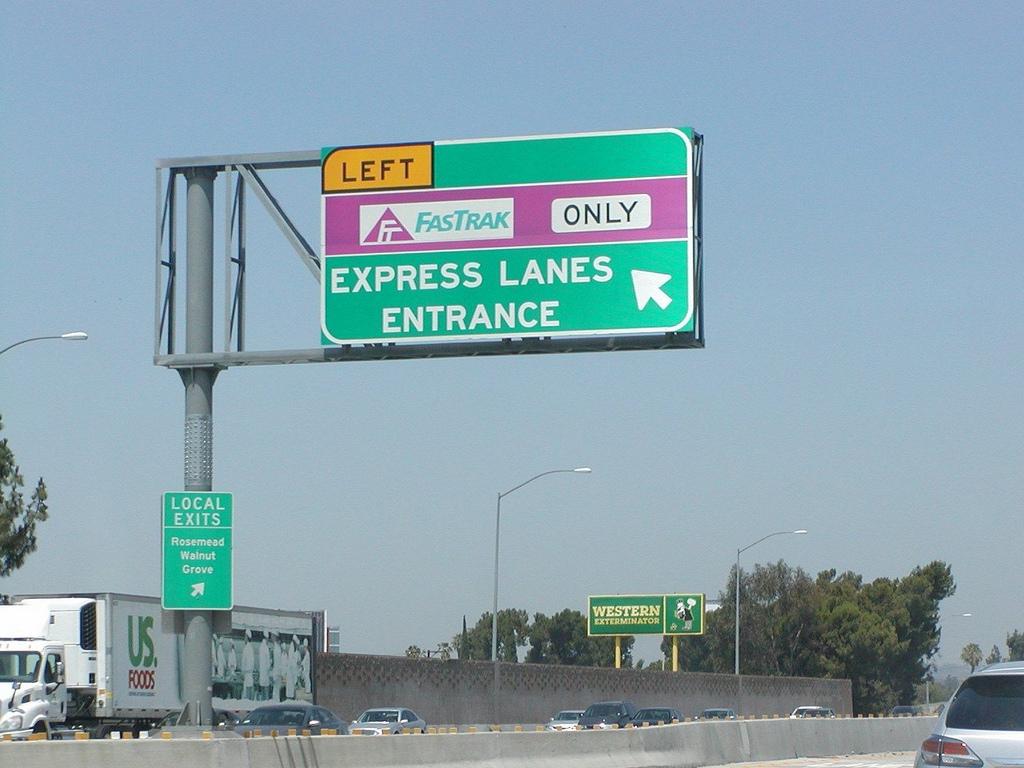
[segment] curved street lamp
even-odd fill
[[[14,343],[0,350],[0,355],[17,346],[34,341],[51,339],[74,340],[87,340],[88,334],[83,331],[74,331],[58,335],[50,335],[27,338]]]
[[[494,683],[494,717],[496,722],[498,713],[497,709],[499,678],[499,665],[497,655],[497,632],[498,588],[499,544],[501,500],[515,491],[536,480],[547,475],[559,473],[591,473],[591,467],[578,467],[571,469],[558,469],[545,471],[534,476],[507,491],[498,493],[497,498],[495,542],[494,575],[493,608],[492,617],[492,645],[491,650],[492,656]]]
[[[792,531],[779,531],[771,533],[744,547],[737,550],[735,578],[735,675],[739,676],[740,672],[739,628],[740,580],[739,558],[741,553],[774,536],[794,534],[800,535],[809,533],[805,528]]]

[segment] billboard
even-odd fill
[[[705,599],[704,593],[684,593],[668,595],[628,595],[588,596],[588,636],[612,636],[650,634],[659,635],[700,635],[704,633]]]

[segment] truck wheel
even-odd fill
[[[44,721],[38,721],[33,727],[33,734],[43,733],[47,734],[47,739],[50,738],[47,726]]]

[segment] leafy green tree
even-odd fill
[[[813,638],[817,624],[818,591],[815,582],[802,570],[781,562],[755,566],[751,573],[740,572],[741,669],[744,674],[809,676],[816,674],[819,666]],[[735,640],[735,568],[732,568],[724,591],[719,594],[718,601],[722,608],[706,614],[704,636],[680,638],[680,666],[683,670],[728,673],[734,670]],[[671,638],[665,637],[661,645],[665,660],[671,660]]]
[[[968,643],[963,649],[961,653],[961,659],[969,666],[972,674],[983,659],[981,648],[975,643]]]
[[[991,651],[985,659],[986,666],[987,665],[998,663],[1002,661],[1002,655],[998,645],[993,645]]]
[[[852,681],[854,710],[859,713],[882,712],[897,703],[913,699],[916,686],[925,679],[931,660],[938,650],[940,632],[938,623],[939,603],[955,591],[950,566],[936,560],[926,566],[914,568],[907,577],[900,579],[879,578],[865,585],[861,576],[849,572],[837,577],[833,570],[819,574],[817,584],[822,593],[820,598],[818,651],[824,674],[831,677],[848,677]]]
[[[615,642],[613,637],[588,637],[587,632],[587,618],[579,610],[565,609],[550,617],[537,613],[529,631],[530,648],[526,657],[527,662],[588,666],[614,666],[615,654]],[[622,637],[621,642],[622,666],[631,666],[634,637]]]
[[[850,679],[852,683],[854,710],[860,713],[877,712],[892,706],[897,700],[897,695],[890,682],[887,674],[899,649],[899,640],[895,627],[878,610],[871,607],[860,576],[849,572],[835,578],[832,571],[820,575],[818,581],[824,595],[819,613],[820,629],[819,646],[822,671],[826,677]]]
[[[28,555],[37,549],[36,525],[48,519],[47,494],[45,485],[41,477],[26,505],[22,491],[24,481],[8,441],[5,437],[0,443],[0,577],[6,576],[22,566]],[[0,432],[3,428],[2,418],[0,418]]]
[[[1006,642],[1008,650],[1008,661],[1019,661],[1024,660],[1024,632],[1015,629],[1012,633],[1008,634]]]
[[[504,609],[498,611],[497,621],[498,629],[498,641],[497,645],[498,659],[502,661],[514,662],[518,661],[518,648],[525,646],[529,635],[529,620],[527,612],[521,609]],[[452,644],[460,649],[460,658],[466,659],[491,660],[492,616],[491,612],[484,612],[473,628],[453,637]]]

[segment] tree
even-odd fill
[[[529,630],[530,647],[525,660],[532,663],[547,663],[586,666],[614,666],[615,652],[615,642],[613,637],[589,637],[587,633],[587,618],[579,610],[565,609],[550,617],[537,613]],[[634,637],[623,637],[620,642],[623,666],[630,666]]]
[[[962,649],[961,658],[970,668],[971,674],[982,661],[982,652],[979,646],[975,643],[969,643]]]
[[[1024,632],[1015,629],[1012,633],[1008,634],[1006,642],[1008,650],[1008,661],[1020,661],[1024,660]]]
[[[993,645],[990,653],[985,659],[986,665],[989,665],[1001,662],[1002,658],[1001,651],[997,645]]]
[[[22,566],[27,556],[37,549],[36,526],[48,518],[47,496],[46,487],[41,477],[26,505],[21,489],[25,483],[7,439],[3,438],[0,442],[0,577],[6,576]],[[2,417],[0,417],[0,432],[3,428]]]
[[[526,645],[529,632],[529,621],[527,612],[522,609],[502,609],[497,612],[498,635],[497,652],[500,661],[518,662],[518,648]],[[459,648],[459,657],[465,659],[491,660],[492,613],[484,612],[473,628],[453,637],[452,644]]]
[[[903,579],[879,578],[865,585],[861,576],[848,572],[836,578],[835,571],[822,572],[817,579],[820,595],[818,651],[823,673],[830,677],[848,677],[852,680],[854,711],[860,713],[881,712],[898,703],[913,700],[916,686],[926,678],[931,660],[938,650],[940,632],[938,623],[939,603],[956,590],[950,567],[943,562],[935,561],[925,566],[915,568]]]

